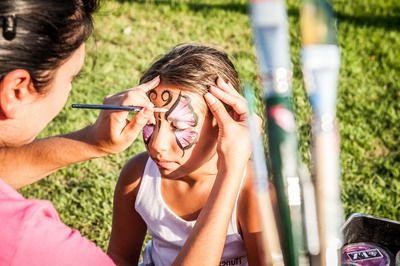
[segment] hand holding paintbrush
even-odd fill
[[[126,106],[118,105],[102,104],[104,105],[96,104],[72,104],[71,107],[73,108],[88,109],[107,110],[124,111],[139,112],[145,108],[146,107],[130,105]],[[169,109],[163,108],[157,108],[155,107],[151,109],[154,112],[167,112],[168,110]]]
[[[103,105],[79,104],[74,104],[73,107],[77,108],[100,109],[101,111],[98,118],[94,124],[88,127],[85,131],[89,142],[95,147],[105,154],[121,152],[131,145],[141,132],[142,128],[149,122],[154,121],[154,112],[164,112],[168,110],[159,108],[155,108],[153,104],[147,96],[147,92],[157,87],[160,81],[159,76],[150,81],[125,91],[120,92],[105,98]],[[137,112],[131,119],[128,119],[130,111]]]

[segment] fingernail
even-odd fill
[[[218,76],[218,78],[217,82],[219,82],[223,84],[223,85],[227,85],[227,84],[224,79],[220,76]]]
[[[216,98],[210,93],[206,93],[204,96],[205,99],[207,103],[208,103],[212,105],[212,104],[216,103]]]
[[[159,75],[157,76],[154,78],[153,78],[151,82],[155,82],[153,83],[158,82],[160,81],[160,76]]]

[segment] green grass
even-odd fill
[[[334,8],[338,16],[338,36],[341,49],[342,61],[337,111],[340,124],[341,144],[341,161],[343,185],[342,196],[346,213],[359,212],[400,220],[400,151],[399,147],[400,105],[400,69],[398,61],[400,57],[400,2],[396,0],[369,0],[349,1],[334,1]],[[77,130],[95,121],[98,112],[83,110],[71,110],[68,105],[74,102],[101,102],[105,95],[136,85],[140,75],[155,58],[177,44],[185,42],[201,42],[216,45],[231,55],[243,81],[256,85],[257,70],[248,19],[246,1],[213,0],[145,2],[121,1],[106,1],[96,16],[96,43],[92,38],[88,45],[88,55],[83,77],[76,81],[72,94],[67,106],[53,123],[43,132],[42,137]],[[124,153],[75,165],[60,171],[42,181],[22,190],[26,197],[52,200],[65,223],[77,229],[104,249],[107,245],[111,223],[113,189],[120,170],[126,159],[145,148],[139,139]],[[294,102],[299,128],[301,156],[305,162],[310,163],[310,108],[305,93],[299,63],[300,38],[298,1],[291,0],[288,5],[294,72]]]

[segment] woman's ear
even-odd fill
[[[28,71],[22,69],[18,69],[10,72],[6,75],[3,78],[0,82],[0,116],[7,118],[14,118],[23,105],[30,103],[36,99],[39,95],[35,89],[32,82],[31,77]]]

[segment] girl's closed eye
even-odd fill
[[[171,108],[170,111],[166,113],[166,119],[171,122],[172,126],[179,129],[186,129],[190,127],[194,127],[197,125],[198,119],[198,118],[191,105],[189,97],[181,95],[181,93],[180,93],[177,100]]]
[[[170,109],[170,111],[166,113],[166,119],[171,123],[171,127],[175,130],[175,134],[178,146],[183,150],[191,148],[198,138],[198,134],[195,128],[198,122],[198,117],[196,113],[195,113],[191,104],[191,99],[187,96],[183,95],[180,93],[176,101]]]
[[[197,140],[198,134],[191,125],[185,121],[173,120],[175,121],[171,121],[171,125],[174,130],[175,130],[175,134],[177,141],[178,145],[183,149],[186,149],[191,147],[195,142]]]
[[[188,129],[193,127],[192,124],[185,122],[187,121],[174,120],[170,122],[172,123],[171,124],[174,129],[179,130],[183,130]]]

